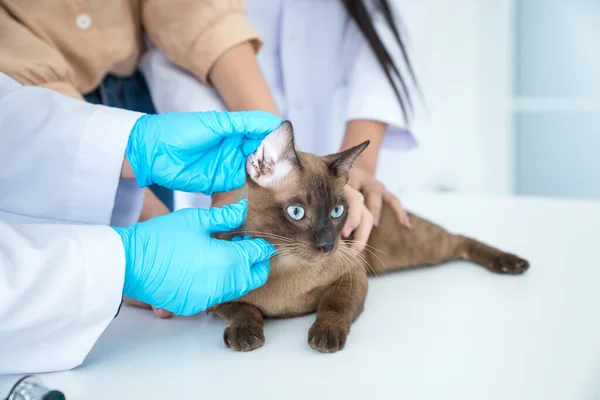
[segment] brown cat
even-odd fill
[[[412,229],[401,225],[394,211],[384,203],[380,225],[372,231],[366,250],[359,254],[351,249],[346,241],[341,239],[341,231],[347,217],[348,205],[344,197],[344,190],[353,162],[367,146],[367,142],[340,153],[322,157],[295,151],[292,127],[288,121],[282,127],[268,136],[254,155],[250,156],[247,163],[248,212],[243,228],[222,237],[243,232],[249,236],[262,237],[274,244],[278,251],[271,261],[271,270],[267,284],[235,301],[217,305],[213,310],[230,324],[224,331],[224,343],[233,350],[246,351],[256,349],[264,343],[263,317],[292,317],[317,312],[316,320],[308,332],[308,343],[312,348],[322,352],[334,352],[344,348],[351,323],[362,313],[367,291],[367,274],[380,275],[391,271],[437,264],[452,260],[470,260],[494,272],[510,274],[522,274],[529,266],[527,261],[469,238],[449,233],[440,227],[417,216],[410,215]]]

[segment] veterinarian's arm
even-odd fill
[[[53,91],[33,86],[23,86],[0,72],[0,124],[3,132],[0,137],[0,212],[4,212],[8,220],[37,219],[106,225],[110,222],[126,147],[131,129],[141,114],[128,111],[92,105],[62,95]]]
[[[230,242],[210,238],[211,233],[238,228],[243,222],[246,210],[246,201],[219,210],[186,209],[125,228],[74,225],[34,224],[10,226],[0,222],[0,291],[3,295],[0,305],[0,373],[32,373],[70,369],[80,364],[101,334],[116,314],[123,295],[185,315],[195,314],[213,305],[235,299],[265,284],[269,270],[269,258],[274,252],[273,246],[261,239],[240,239]]]
[[[19,21],[0,6],[0,66],[0,70],[23,84],[48,88],[76,99],[84,100],[76,85],[74,66],[67,61],[61,51],[49,41],[43,40],[34,34],[30,28]],[[117,209],[118,218],[123,217],[123,222],[133,219],[140,213],[138,209],[142,196],[142,191],[138,191],[125,185],[122,190],[130,189],[121,205]],[[141,212],[145,218],[167,213],[168,209],[148,188],[144,194],[144,201]],[[107,136],[103,140],[110,140]],[[100,138],[105,134],[101,132]],[[53,196],[49,192],[47,196]]]
[[[117,313],[121,302],[125,267],[123,247],[120,237],[110,227],[94,226],[35,224],[10,226],[0,222],[0,291],[2,298],[0,305],[0,374],[46,372],[69,369],[80,365],[96,341]]]

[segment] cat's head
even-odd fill
[[[356,159],[368,145],[368,141],[343,152],[321,157],[297,151],[294,146],[293,127],[287,120],[281,127],[266,137],[256,152],[248,158],[246,166],[248,177],[248,216],[245,223],[245,229],[249,235],[262,237],[273,243],[281,253],[291,253],[297,258],[310,263],[320,260],[335,253],[340,244],[341,231],[348,216],[348,204],[344,195],[344,187],[348,180],[350,169]]]

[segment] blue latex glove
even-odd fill
[[[125,251],[126,267],[123,295],[180,315],[193,315],[214,305],[240,297],[266,283],[269,271],[269,257],[275,253],[274,247],[263,239],[240,238],[231,242],[211,238],[210,233],[231,231],[243,223],[248,203],[245,199],[239,203],[221,208],[203,209],[185,209],[125,228],[113,228],[121,237]]]
[[[282,122],[280,118],[270,113],[257,111],[245,112],[209,112],[169,113],[157,115],[144,115],[137,120],[132,129],[127,146],[126,155],[135,174],[137,182],[140,187],[156,184],[170,189],[207,194],[218,192],[226,192],[241,187],[245,182],[246,173],[245,162],[248,155],[255,152],[264,137],[280,126]]]

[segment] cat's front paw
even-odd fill
[[[223,337],[225,345],[235,351],[250,351],[261,347],[265,341],[263,327],[259,325],[244,325],[242,326],[230,326],[225,329]]]
[[[344,348],[349,331],[349,326],[343,324],[339,324],[323,322],[316,321],[309,330],[308,338],[308,342],[311,347],[312,348],[321,352],[328,353],[336,352]]]
[[[506,253],[503,253],[495,258],[493,262],[492,270],[497,273],[518,275],[524,273],[529,267],[529,262],[514,255]]]

